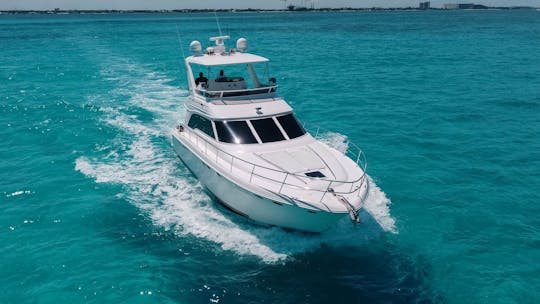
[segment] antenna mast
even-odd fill
[[[220,26],[218,18],[216,11],[214,11],[216,21],[219,32],[219,36],[222,36],[222,32]]]
[[[186,58],[185,55],[183,48],[183,46],[181,40],[180,32],[177,24],[175,24],[177,32],[177,34],[178,42],[179,42],[182,54],[182,57],[185,58]]]

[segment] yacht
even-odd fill
[[[185,103],[185,119],[172,132],[172,144],[178,156],[205,188],[223,205],[234,212],[258,223],[310,232],[322,232],[344,216],[350,216],[353,221],[359,222],[358,212],[367,198],[369,183],[366,173],[365,156],[357,146],[349,141],[347,151],[341,152],[322,142],[320,129],[310,130],[296,118],[290,105],[278,95],[276,79],[268,75],[268,58],[246,52],[249,44],[245,38],[238,39],[235,48],[228,48],[225,44],[229,36],[210,37],[212,45],[204,49],[198,40],[190,43],[191,56],[185,58],[185,63],[190,93]]]

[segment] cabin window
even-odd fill
[[[197,114],[192,114],[188,123],[188,126],[193,129],[198,129],[200,130],[209,136],[213,138],[214,138],[214,132],[212,126],[212,124],[210,120]]]
[[[267,118],[263,119],[251,120],[251,123],[255,129],[260,138],[263,143],[280,141],[285,140],[285,138],[279,128],[276,124],[272,118]]]
[[[257,141],[246,121],[215,121],[215,123],[219,141],[228,143],[243,144],[250,144],[257,143]]]
[[[294,114],[288,114],[286,115],[277,117],[277,119],[282,127],[285,131],[290,139],[296,138],[305,134],[306,132],[299,122],[297,120],[293,115]]]

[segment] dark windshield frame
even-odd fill
[[[234,121],[214,121],[218,137],[219,142],[237,144],[254,144],[258,143],[256,138],[248,124],[246,120],[238,120]]]
[[[274,120],[273,117],[269,117],[265,118],[257,119],[250,120],[251,123],[262,143],[276,142],[286,140],[286,138],[281,131],[279,127]]]
[[[288,113],[290,114],[280,115],[282,116],[276,116],[277,121],[278,121],[282,128],[290,139],[293,139],[305,135],[307,132],[292,113]]]
[[[292,113],[289,113],[284,115],[267,117],[248,120],[218,120],[214,121],[217,140],[224,143],[235,144],[246,144],[269,143],[295,139],[306,134],[307,132]]]
[[[190,116],[190,118],[187,126],[193,129],[198,129],[210,137],[214,139],[215,139],[214,130],[213,131],[212,121],[209,119],[201,115],[194,113]]]

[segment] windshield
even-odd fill
[[[258,142],[256,135],[260,139],[260,143],[266,143],[282,141],[288,138],[293,139],[306,134],[305,130],[292,113],[280,116],[248,120],[253,128],[254,134],[247,121],[243,120],[237,121],[215,121],[216,130],[219,141],[227,143],[240,144],[253,144]]]
[[[280,141],[285,139],[281,131],[272,118],[267,118],[263,119],[251,120],[251,123],[256,131],[259,137],[263,143]]]
[[[275,85],[275,81],[270,81],[268,75],[268,68],[267,63],[256,63],[252,64],[239,64],[219,66],[204,66],[193,64],[192,65],[193,74],[196,88],[209,91],[224,91],[245,90],[269,87]]]
[[[246,121],[215,121],[216,131],[217,129],[218,137],[219,141],[228,143],[241,144],[250,144],[257,143],[256,139],[252,133]]]
[[[277,119],[289,138],[291,139],[296,138],[305,134],[306,132],[304,128],[302,126],[297,120],[292,113],[286,115],[277,117]]]

